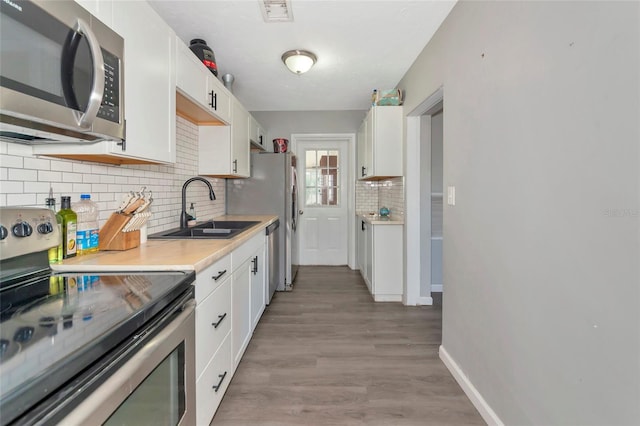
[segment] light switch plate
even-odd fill
[[[447,204],[451,206],[454,206],[455,204],[455,186],[448,186],[447,189]]]

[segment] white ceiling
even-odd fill
[[[233,92],[249,111],[367,110],[373,88],[390,89],[395,87],[453,7],[455,0],[291,0],[293,22],[275,23],[264,23],[259,0],[149,0],[152,5],[187,45],[192,38],[203,38],[215,53],[219,77],[226,73],[234,74]],[[316,65],[306,74],[296,75],[290,72],[281,61],[281,54],[290,49],[304,49],[315,53],[318,58]]]

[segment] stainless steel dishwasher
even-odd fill
[[[267,244],[268,248],[267,252],[268,278],[268,287],[266,293],[266,304],[270,304],[272,298],[278,286],[278,282],[280,275],[280,258],[281,254],[280,247],[280,224],[279,220],[277,220],[266,228]]]

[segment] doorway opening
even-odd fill
[[[444,90],[440,88],[414,109],[407,117],[406,196],[406,225],[405,229],[407,272],[404,303],[408,305],[431,305],[435,302],[432,293],[438,293],[437,301],[441,301],[440,294],[443,290],[442,248],[443,240],[443,156]]]

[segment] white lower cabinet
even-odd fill
[[[359,217],[360,228],[357,239],[358,257],[358,266],[370,292],[375,301],[383,302],[388,301],[402,301],[404,276],[403,269],[403,225],[390,223],[374,224]]]
[[[263,244],[255,251],[251,260],[252,264],[251,275],[251,330],[254,331],[266,307],[266,301],[265,297],[266,293],[265,282],[266,278],[265,257],[265,244]]]
[[[231,329],[231,296],[232,280],[228,277],[222,284],[199,305],[199,309],[196,309],[196,336],[206,336],[206,338],[196,340],[196,378],[200,377],[205,368]]]
[[[233,375],[249,343],[253,331],[265,308],[264,295],[264,278],[265,234],[261,233],[256,235],[227,255],[196,274],[196,308],[196,413],[198,425],[206,425],[210,423]],[[256,303],[259,298],[262,303]]]
[[[255,319],[253,313],[254,309],[264,311],[264,295],[261,308],[252,306],[254,286],[258,281],[257,274],[252,273],[256,268],[260,271],[260,257],[264,259],[264,255],[259,256],[260,249],[264,250],[266,234],[262,233],[255,236],[233,252],[234,266],[236,261],[241,262],[238,268],[234,268],[232,296],[232,340],[234,371],[239,363],[250,340],[254,328],[253,323]],[[264,281],[261,286],[264,287]]]
[[[209,425],[218,407],[231,380],[233,373],[233,369],[231,351],[231,336],[227,335],[215,354],[206,367],[202,375],[197,379],[196,386],[196,415],[197,425]],[[196,343],[199,337],[196,334]]]
[[[250,260],[247,259],[234,273],[232,287],[232,341],[233,365],[234,372],[247,346],[251,336],[251,292]]]

